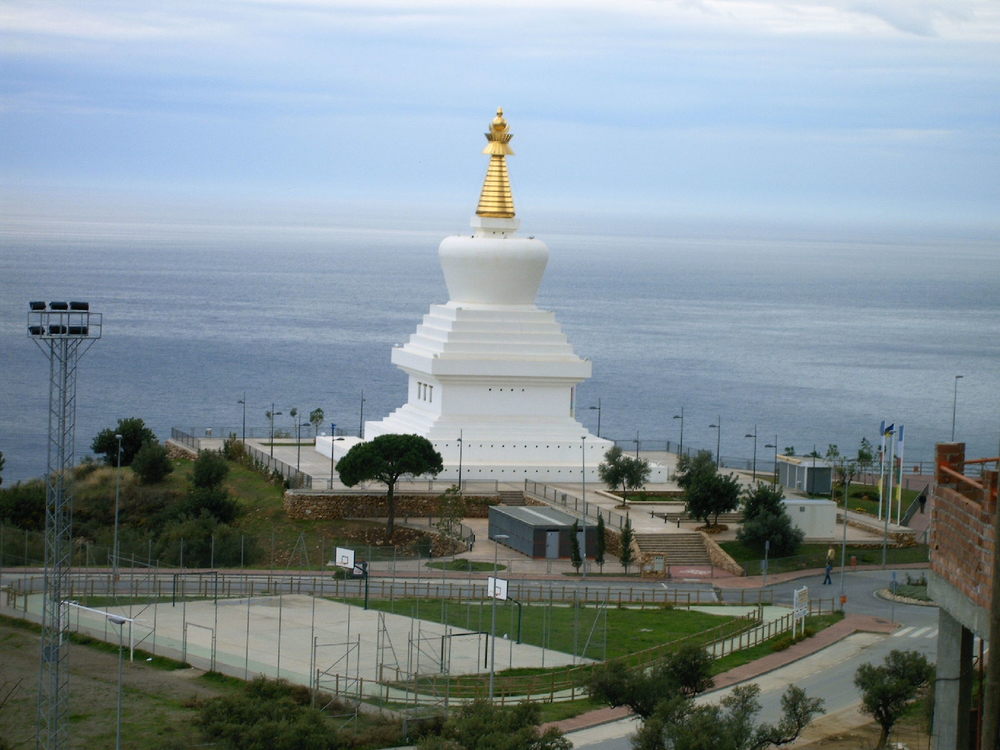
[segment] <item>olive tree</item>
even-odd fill
[[[691,697],[674,693],[664,695],[651,715],[633,737],[632,745],[635,750],[702,750],[707,747],[731,750],[764,750],[769,747],[785,745],[794,741],[815,715],[822,712],[823,699],[809,698],[803,690],[794,685],[788,687],[781,698],[782,714],[778,724],[756,724],[756,718],[761,709],[758,697],[761,690],[757,684],[737,685],[719,704],[696,704]]]
[[[915,651],[892,650],[885,658],[882,665],[862,664],[855,673],[855,685],[862,691],[862,711],[872,716],[880,726],[881,730],[876,749],[885,748],[892,728],[909,703],[916,698],[921,688],[928,685],[933,676],[934,668],[923,655]]]
[[[605,453],[604,460],[598,467],[598,473],[602,481],[611,489],[621,487],[623,502],[627,504],[627,492],[642,487],[648,480],[651,473],[651,467],[645,459],[625,455],[619,446],[614,446]]]

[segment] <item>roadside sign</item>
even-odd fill
[[[801,622],[804,633],[804,620],[809,611],[809,596],[808,587],[805,586],[794,590],[793,597],[793,638],[794,638],[797,624]]]

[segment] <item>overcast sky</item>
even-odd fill
[[[614,213],[657,218],[933,225],[991,234],[1000,224],[1000,4],[994,0],[559,0],[344,2],[333,0],[127,0],[2,0],[0,11],[0,190],[6,218],[91,211],[120,215],[171,209],[194,215],[243,205],[295,215],[296,207],[351,207],[364,222],[363,206],[404,218],[424,210],[471,215],[485,168],[483,133],[497,105],[503,105],[515,137],[511,171],[519,212]]]

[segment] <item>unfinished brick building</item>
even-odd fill
[[[1000,556],[996,554],[996,544],[1000,536],[1000,517],[997,512],[998,471],[985,467],[999,461],[995,458],[965,461],[965,443],[947,443],[937,445],[935,486],[932,504],[932,546],[929,594],[940,605],[934,723],[935,750],[998,749],[1000,745],[1000,658],[990,658],[986,668],[985,695],[978,712],[972,704],[974,636],[991,645],[1000,644]],[[977,721],[980,725],[980,745],[975,743]]]

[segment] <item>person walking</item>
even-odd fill
[[[828,560],[825,567],[825,576],[823,582],[824,585],[828,584],[832,584],[831,574],[833,567],[832,561]]]

